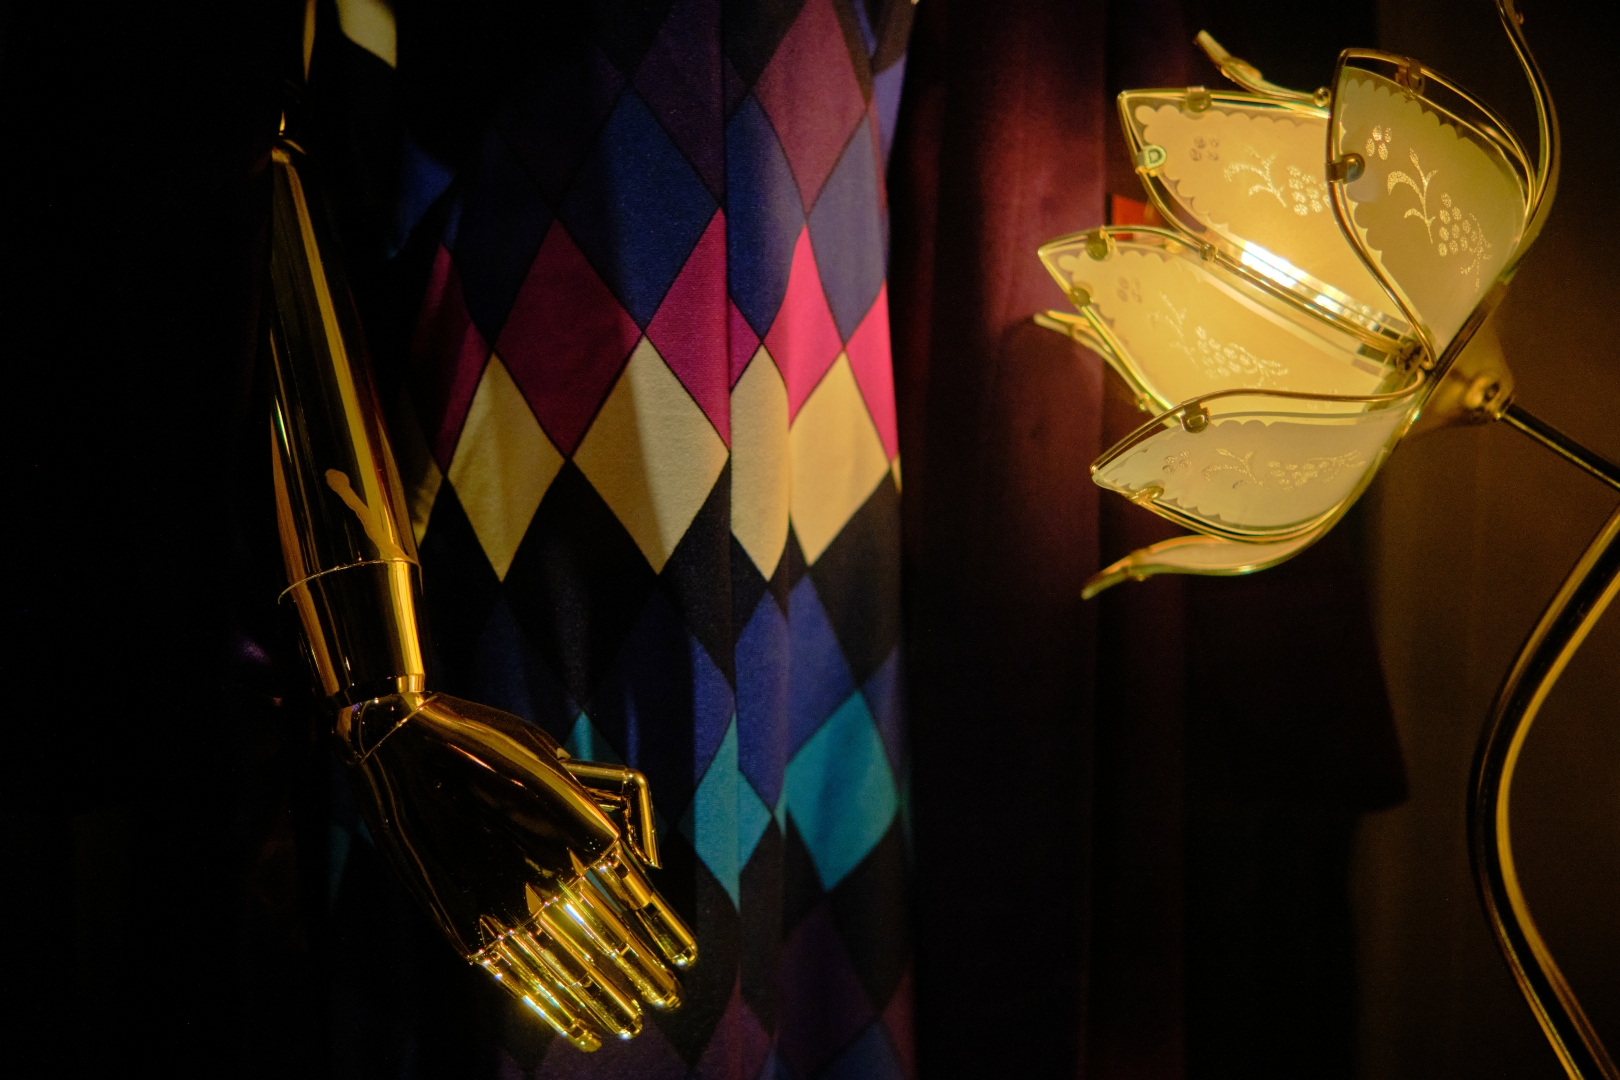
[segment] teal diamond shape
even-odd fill
[[[886,832],[899,806],[898,792],[884,747],[862,693],[856,691],[801,748],[787,766],[779,818],[790,812],[806,844],[824,888],[830,890],[859,863]]]
[[[681,831],[688,837],[699,856],[736,905],[740,906],[740,873],[771,819],[770,811],[741,773],[738,764],[738,737],[736,720],[733,716],[720,746],[711,761],[680,824]]]
[[[624,764],[623,759],[615,752],[606,738],[590,720],[585,712],[581,710],[563,747],[571,757],[584,761],[598,762],[610,764]]]

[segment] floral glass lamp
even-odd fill
[[[1539,138],[1533,155],[1496,113],[1445,77],[1409,58],[1358,48],[1341,53],[1331,87],[1307,94],[1279,87],[1203,33],[1198,42],[1240,91],[1141,90],[1120,95],[1121,119],[1139,175],[1165,227],[1108,227],[1054,240],[1038,252],[1078,312],[1047,312],[1037,320],[1096,351],[1129,385],[1150,420],[1092,464],[1093,480],[1193,532],[1131,553],[1090,579],[1084,595],[1160,573],[1242,575],[1278,564],[1308,547],[1342,518],[1404,435],[1439,425],[1503,420],[1620,491],[1620,469],[1533,417],[1513,401],[1513,383],[1488,320],[1551,209],[1559,171],[1559,129],[1545,81],[1525,42],[1514,0],[1497,0],[1500,14],[1534,95]],[[1619,509],[1606,522],[1551,602],[1508,674],[1483,731],[1471,779],[1470,836],[1479,894],[1509,967],[1570,1077],[1620,1077],[1535,928],[1514,872],[1506,798],[1521,745],[1547,692],[1620,587]]]

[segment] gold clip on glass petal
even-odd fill
[[[1335,74],[1326,171],[1336,219],[1355,252],[1395,299],[1426,350],[1425,367],[1444,367],[1487,314],[1539,226],[1537,209],[1549,207],[1556,166],[1545,94],[1537,92],[1542,152],[1538,168],[1504,121],[1445,77],[1415,60],[1354,48],[1341,54]],[[1527,51],[1520,51],[1533,86],[1539,88],[1540,75]]]
[[[1396,441],[1433,400],[1426,422],[1502,416],[1511,397],[1511,376],[1495,354],[1484,367],[1444,378],[1493,306],[1549,205],[1557,168],[1555,121],[1539,74],[1512,17],[1504,16],[1536,95],[1543,145],[1536,165],[1502,119],[1445,78],[1409,59],[1359,49],[1342,54],[1331,89],[1308,94],[1279,87],[1203,33],[1198,43],[1244,91],[1128,90],[1119,97],[1122,124],[1146,192],[1170,228],[1105,228],[1053,241],[1039,251],[1043,262],[1076,305],[1081,322],[1046,313],[1045,322],[1099,353],[1130,385],[1143,409],[1164,414],[1155,424],[1169,431],[1176,408],[1231,389],[1278,393],[1267,428],[1283,417],[1336,414],[1360,399],[1388,398],[1372,412],[1400,411],[1387,446],[1362,458],[1342,501],[1282,539],[1193,513],[1151,484],[1131,492],[1134,500],[1215,540],[1269,545],[1276,559],[1224,546],[1181,547],[1137,553],[1093,577],[1086,593],[1158,572],[1247,573],[1298,553],[1354,501]],[[1096,481],[1109,487],[1110,466],[1143,435],[1140,431],[1092,466]],[[1301,463],[1277,456],[1277,470]]]
[[[1144,410],[1162,412],[1091,466],[1095,482],[1210,538],[1208,543],[1156,545],[1101,571],[1086,584],[1087,597],[1117,582],[1169,572],[1227,575],[1251,572],[1282,561],[1308,546],[1354,501],[1413,418],[1427,379],[1396,342],[1368,334],[1362,326],[1302,306],[1233,264],[1190,246],[1182,233],[1146,228],[1107,228],[1054,241],[1040,249],[1041,259],[1080,311],[1080,320],[1062,322],[1072,338],[1096,350],[1132,388]]]
[[[1408,326],[1385,290],[1345,240],[1334,217],[1322,163],[1330,113],[1303,94],[1286,97],[1193,89],[1126,91],[1118,98],[1122,126],[1148,197],[1164,219],[1197,244],[1210,257],[1319,316],[1358,332],[1376,345],[1393,346],[1408,334]],[[1199,42],[1232,65],[1248,66],[1227,54],[1205,33]]]
[[[1362,492],[1399,440],[1414,427],[1500,418],[1619,491],[1620,469],[1537,419],[1512,401],[1512,379],[1487,320],[1550,211],[1559,173],[1559,129],[1546,84],[1524,40],[1514,0],[1498,0],[1499,13],[1531,86],[1539,141],[1534,157],[1492,109],[1417,60],[1359,48],[1341,53],[1330,88],[1308,94],[1279,87],[1203,33],[1198,42],[1243,93],[1202,89],[1128,91],[1119,97],[1123,126],[1148,196],[1170,228],[1104,228],[1052,241],[1039,254],[1079,313],[1038,315],[1037,320],[1097,352],[1131,386],[1142,409],[1160,414],[1095,461],[1095,482],[1195,531],[1132,553],[1093,576],[1083,595],[1159,573],[1247,574],[1289,559],[1328,531]],[[1511,972],[1570,1078],[1620,1076],[1534,926],[1514,872],[1506,805],[1519,747],[1552,684],[1620,588],[1620,515],[1617,509],[1590,545],[1523,646],[1482,732],[1470,785],[1470,839],[1476,886]]]
[[[1146,411],[1163,411],[1196,397],[1236,388],[1336,396],[1361,396],[1392,392],[1412,380],[1397,340],[1380,338],[1347,321],[1302,313],[1301,305],[1172,230],[1134,227],[1103,228],[1052,241],[1038,251],[1044,264],[1078,309],[1088,329],[1070,334],[1083,343],[1101,342],[1101,354],[1132,388]]]

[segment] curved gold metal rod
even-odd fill
[[[1518,0],[1498,0],[1498,10],[1513,47],[1529,82],[1536,110],[1538,131],[1537,166],[1531,200],[1531,212],[1515,258],[1511,259],[1503,274],[1510,276],[1521,258],[1539,234],[1554,202],[1561,166],[1561,139],[1559,123],[1550,90],[1522,32],[1523,15],[1518,11]]]
[[[1324,107],[1329,103],[1331,92],[1328,88],[1320,88],[1313,93],[1293,90],[1265,79],[1259,69],[1247,61],[1232,55],[1207,31],[1200,31],[1194,41],[1228,79],[1250,92],[1280,101]]]
[[[1530,913],[1516,871],[1510,835],[1510,793],[1516,765],[1535,718],[1564,669],[1620,589],[1620,512],[1617,508],[1593,540],[1542,615],[1505,680],[1483,729],[1470,780],[1469,828],[1471,861],[1479,896],[1503,954],[1523,994],[1571,1080],[1620,1080],[1620,1073],[1555,962]],[[1605,462],[1564,438],[1556,449],[1566,458],[1594,457],[1596,466],[1582,466],[1601,476]],[[1545,434],[1536,432],[1537,440],[1547,442]]]

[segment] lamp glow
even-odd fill
[[[1120,94],[1121,122],[1149,198],[1168,228],[1106,227],[1053,240],[1038,254],[1079,313],[1046,312],[1036,320],[1094,350],[1130,385],[1142,410],[1158,414],[1092,464],[1094,482],[1195,532],[1133,552],[1090,578],[1083,595],[1160,573],[1244,575],[1292,558],[1326,533],[1357,499],[1411,428],[1502,419],[1620,491],[1620,470],[1512,403],[1512,379],[1487,321],[1551,209],[1559,171],[1559,131],[1547,87],[1522,35],[1514,0],[1498,0],[1498,9],[1535,99],[1539,139],[1533,156],[1495,113],[1456,84],[1412,59],[1359,48],[1341,53],[1331,86],[1310,95],[1278,87],[1203,33],[1197,40],[1221,70],[1245,91],[1143,90]],[[1616,510],[1560,589],[1510,671],[1482,734],[1471,783],[1471,854],[1480,898],[1512,974],[1571,1078],[1620,1076],[1534,926],[1513,869],[1506,802],[1520,745],[1551,686],[1620,587],[1620,512]]]

